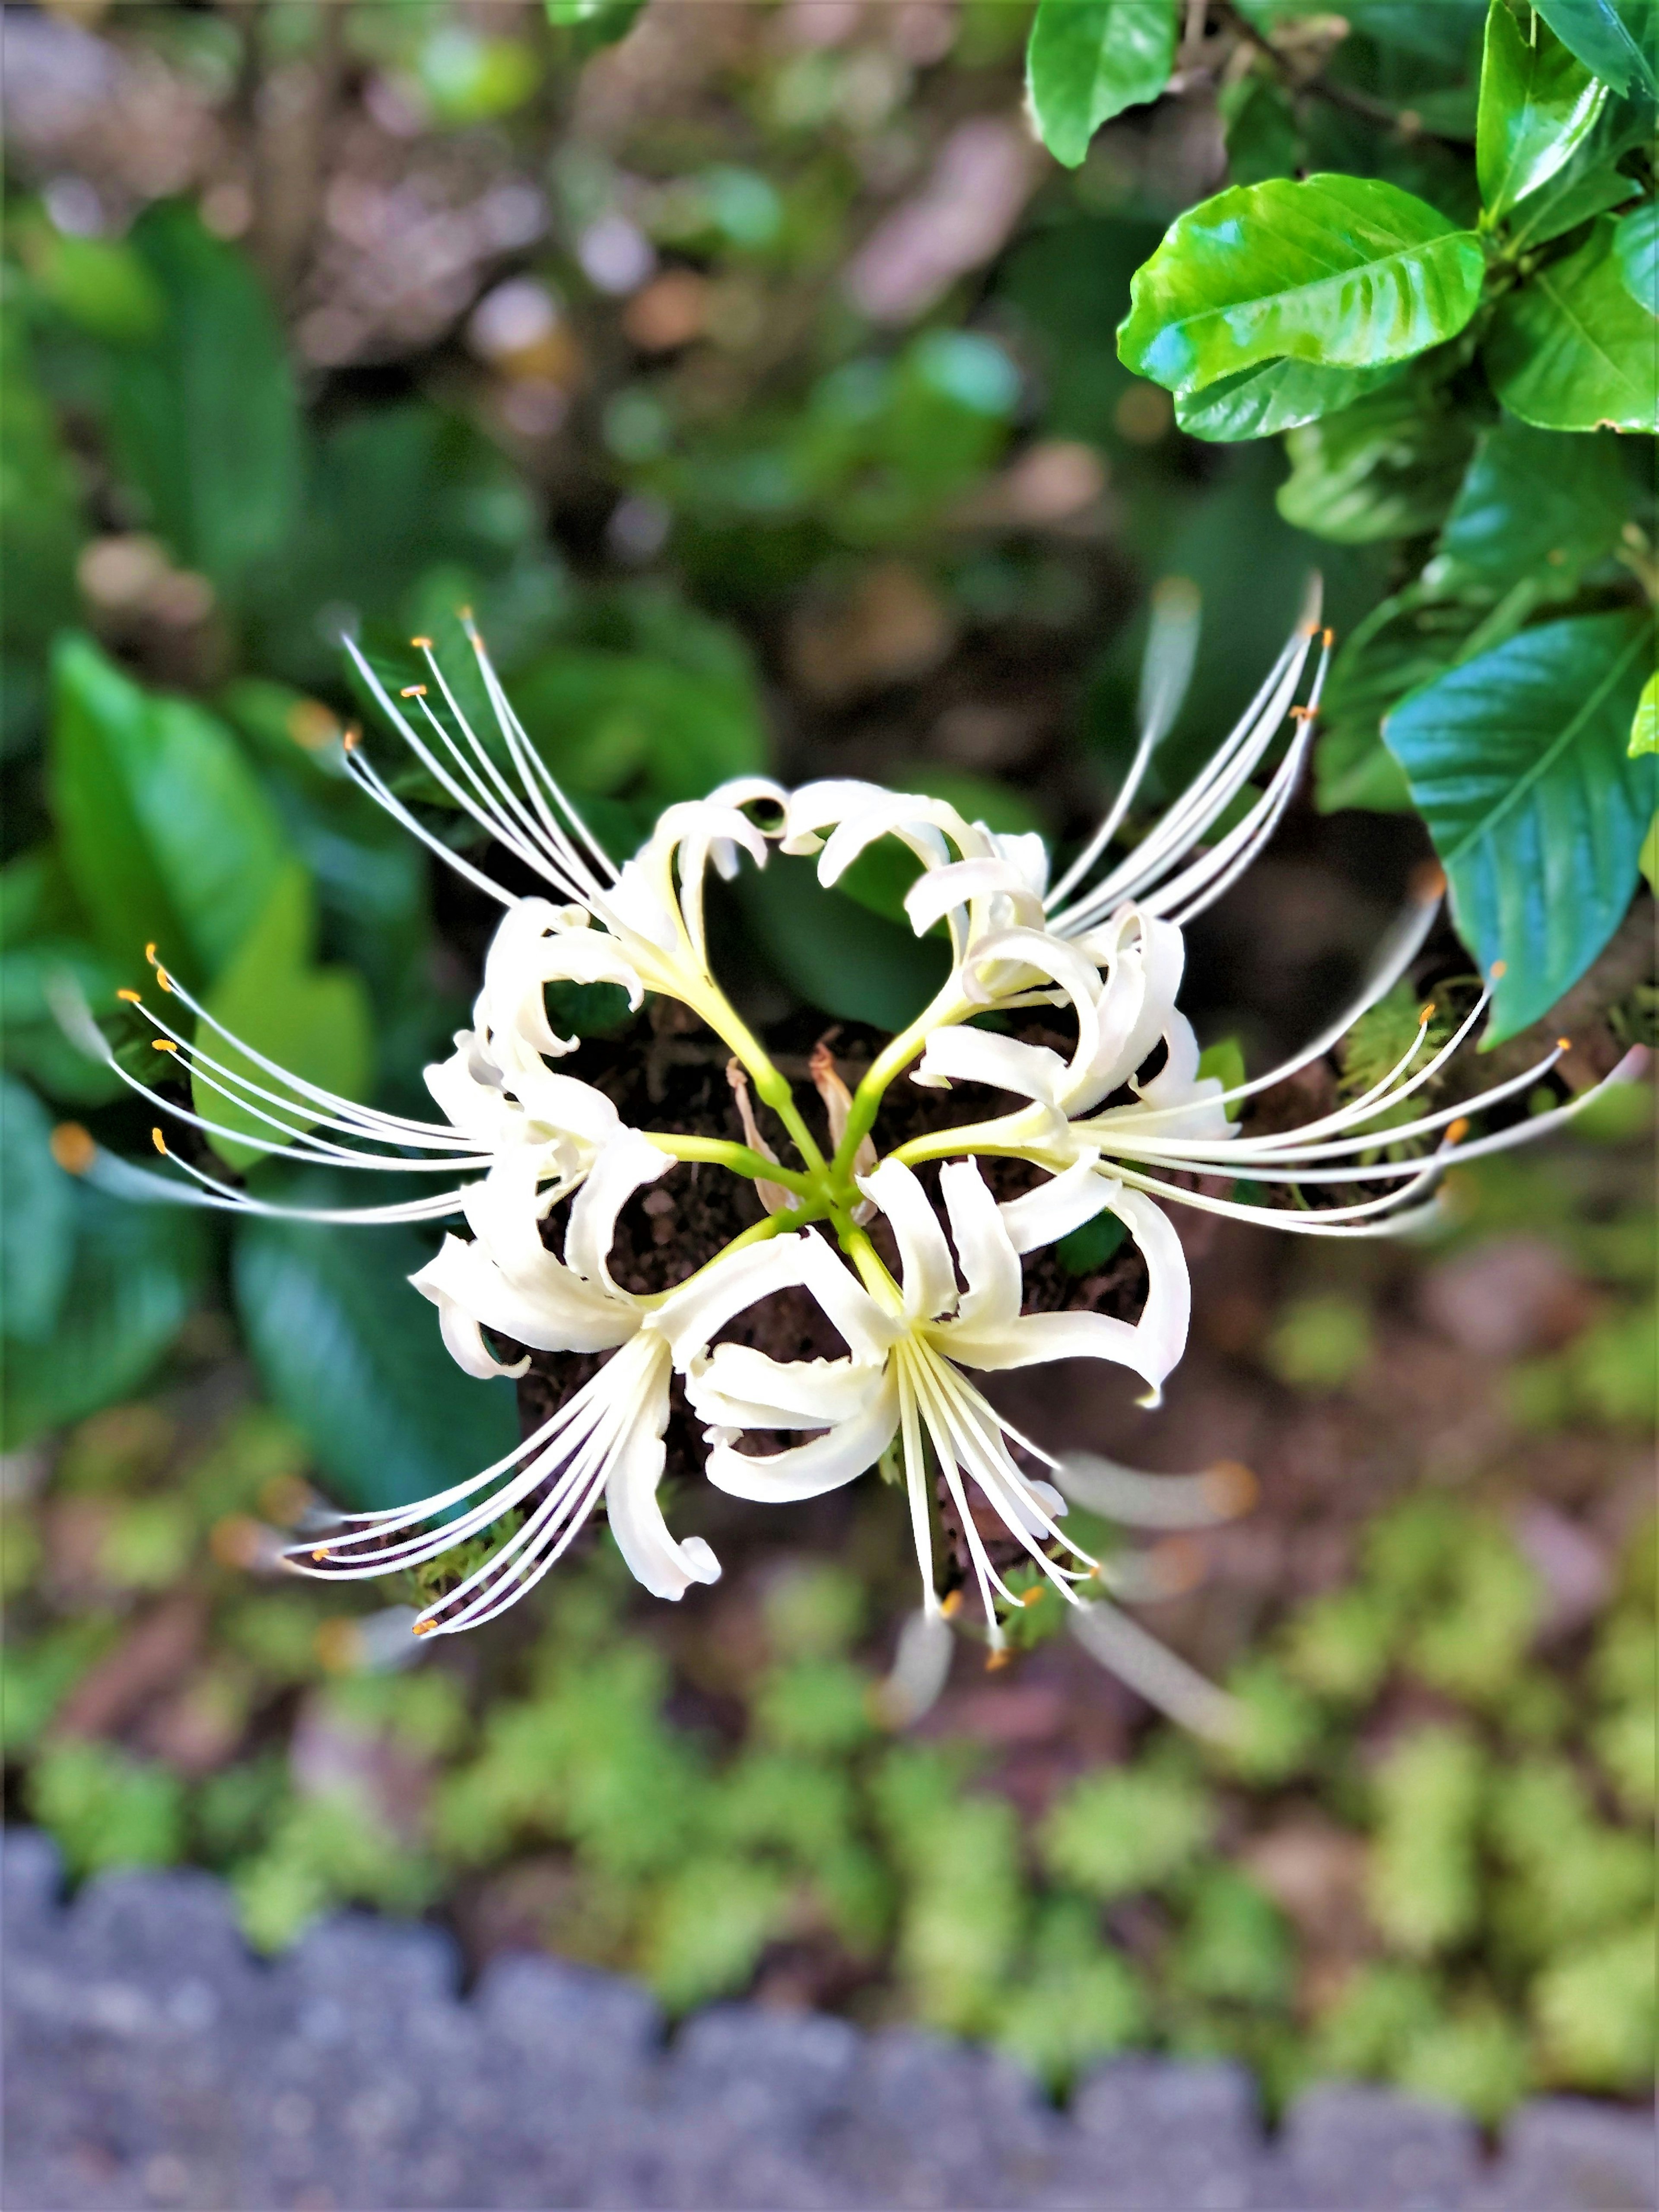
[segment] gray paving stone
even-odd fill
[[[866,2034],[842,2021],[738,2004],[711,2008],[669,2037],[652,1998],[628,1981],[541,1957],[502,1958],[464,1996],[454,1948],[437,1930],[351,1914],[321,1925],[275,1966],[255,1960],[240,1942],[223,1886],[196,1872],[134,1873],[98,1880],[66,1904],[57,1853],[42,1838],[12,1830],[3,1838],[4,2206],[12,2212],[1653,2212],[1656,2131],[1644,2115],[1573,2099],[1540,2100],[1515,2117],[1499,2160],[1483,2166],[1475,2130],[1455,2112],[1372,2087],[1327,2085],[1304,2096],[1273,2143],[1265,2142],[1249,2079],[1237,2067],[1133,2057],[1096,2069],[1059,2114],[1021,2072],[990,2053],[909,2030]]]
[[[1470,2203],[1480,2171],[1480,2141],[1474,2123],[1456,2112],[1366,2085],[1328,2084],[1310,2089],[1287,2115],[1280,2144],[1280,2182],[1284,2205],[1321,2212],[1450,2212]]]
[[[1652,2116],[1609,2108],[1580,2099],[1539,2099],[1516,2113],[1506,2133],[1504,2156],[1474,2201],[1480,2212],[1559,2212],[1561,2207],[1595,2208],[1595,2212],[1652,2212],[1659,2203],[1659,2136]]]

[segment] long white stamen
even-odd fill
[[[347,772],[388,815],[447,866],[502,906],[510,908],[520,903],[517,895],[507,890],[428,830],[391,791],[357,747],[349,747],[346,755]]]

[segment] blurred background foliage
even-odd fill
[[[661,806],[744,770],[865,775],[948,796],[994,825],[1077,838],[1127,762],[1147,603],[1161,578],[1195,581],[1205,618],[1191,689],[1146,795],[1166,800],[1248,699],[1318,567],[1340,642],[1314,777],[1268,860],[1193,937],[1189,997],[1206,1043],[1255,1054],[1315,1025],[1446,825],[1407,778],[1494,688],[1486,657],[1544,653],[1539,742],[1641,829],[1652,763],[1626,759],[1655,562],[1651,440],[1553,417],[1522,378],[1552,269],[1650,316],[1652,68],[1636,0],[1558,0],[1504,17],[1539,48],[1589,123],[1553,170],[1508,200],[1479,144],[1493,33],[1483,0],[1046,2],[1015,0],[431,0],[64,5],[6,9],[0,938],[8,1809],[53,1828],[76,1868],[191,1856],[231,1872],[252,1939],[270,1947],[343,1899],[451,1914],[472,1951],[530,1940],[639,1970],[676,2006],[744,1987],[999,2038],[1054,2081],[1126,2042],[1243,2053],[1278,2093],[1316,2068],[1384,2075],[1496,2113],[1534,2081],[1630,2092],[1650,2063],[1651,1973],[1638,1863],[1651,1805],[1651,1587],[1627,1468],[1651,1407],[1650,1222],[1633,1130],[1480,1179],[1451,1253],[1328,1267],[1219,1247],[1193,1365],[1150,1456],[1252,1452],[1265,1486],[1255,1519],[1166,1560],[1174,1591],[1150,1618],[1252,1700],[1252,1751],[1229,1771],[1173,1740],[1036,1616],[1016,1674],[950,1695],[917,1741],[885,1735],[869,1699],[909,1589],[880,1498],[828,1512],[815,1558],[747,1523],[720,1530],[728,1581],[665,1622],[632,1611],[603,1540],[530,1620],[405,1668],[407,1615],[266,1581],[272,1546],[310,1492],[367,1506],[435,1491],[511,1443],[513,1391],[460,1377],[404,1284],[422,1239],[125,1206],[76,1183],[76,1126],[136,1156],[149,1118],[63,1037],[50,999],[65,974],[109,1021],[150,939],[220,1018],[311,1079],[406,1111],[467,1007],[490,917],[343,778],[337,738],[362,714],[337,637],[410,681],[414,633],[453,648],[470,605],[535,740],[612,851],[629,850]],[[1206,194],[1374,179],[1495,242],[1476,321],[1324,396],[1310,415],[1227,377],[1176,392],[1119,357],[1132,281]],[[894,1027],[920,1002],[939,953],[902,924],[904,871],[878,850],[831,895],[799,864],[743,876],[714,917],[721,960],[753,1018],[803,1046],[830,1020]],[[1596,1071],[1654,1022],[1639,923],[1580,981],[1635,888],[1635,838],[1585,894],[1583,836],[1553,896],[1574,919],[1525,968]],[[1078,1399],[1075,1437],[1149,1455],[1136,1416]],[[1478,1382],[1411,1411],[1415,1359],[1448,1353]],[[290,1195],[294,1179],[224,1137],[219,1165]],[[612,1029],[618,1008],[573,995],[568,1025]]]

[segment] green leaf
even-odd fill
[[[1583,246],[1568,258],[1539,271],[1501,301],[1484,351],[1487,372],[1499,398],[1511,413],[1539,428],[1570,431],[1606,428],[1652,432],[1659,428],[1659,319],[1633,297],[1624,278],[1619,247],[1623,224],[1604,216]]]
[[[112,425],[118,458],[149,503],[155,526],[180,562],[205,574],[231,599],[240,596],[252,567],[281,550],[298,514],[301,466],[300,417],[282,331],[246,256],[210,235],[192,210],[178,203],[152,208],[134,228],[131,240],[167,301],[167,325],[152,344],[124,356]]]
[[[1594,129],[1607,99],[1607,88],[1534,15],[1530,40],[1505,0],[1492,0],[1486,23],[1477,136],[1477,170],[1486,215],[1497,219],[1564,168]]]
[[[1563,235],[1600,214],[1619,208],[1638,195],[1640,186],[1610,163],[1604,161],[1584,166],[1571,165],[1512,212],[1508,230],[1511,252],[1533,249]]]
[[[1438,524],[1454,497],[1468,457],[1471,434],[1462,416],[1439,406],[1411,380],[1394,384],[1346,410],[1291,431],[1285,443],[1293,471],[1277,495],[1279,511],[1291,524],[1340,544],[1362,544],[1419,534]]]
[[[83,533],[76,475],[59,438],[54,416],[33,374],[28,335],[19,313],[9,311],[0,325],[0,415],[6,427],[0,445],[0,568],[7,581],[0,600],[0,756],[11,756],[35,740],[46,699],[40,668],[54,631],[76,617],[76,559]]]
[[[744,867],[735,886],[748,922],[751,949],[809,1004],[840,1018],[867,1022],[886,1030],[898,1030],[920,1012],[946,978],[949,964],[948,947],[933,938],[918,939],[910,930],[818,884],[813,862],[775,854],[763,872]]]
[[[158,336],[167,314],[165,297],[148,266],[129,240],[65,234],[44,219],[19,225],[18,246],[36,284],[54,309],[94,337],[118,345],[146,343]]]
[[[1632,298],[1651,316],[1659,317],[1659,200],[1650,200],[1620,221],[1614,230],[1614,246],[1621,278]]]
[[[746,671],[735,681],[723,674],[696,672],[653,657],[570,647],[551,653],[521,672],[514,684],[514,704],[531,737],[559,778],[574,790],[608,795],[639,785],[655,810],[678,800],[698,798],[730,776],[763,771],[769,763],[769,743],[757,696]]]
[[[234,1249],[233,1273],[238,1310],[263,1382],[276,1407],[303,1433],[343,1504],[363,1510],[411,1503],[449,1486],[508,1452],[519,1437],[515,1393],[510,1382],[473,1380],[453,1364],[441,1346],[435,1310],[406,1281],[429,1257],[430,1244],[412,1229],[346,1226],[261,1218],[240,1224]],[[317,1176],[283,1194],[326,1205],[356,1202],[361,1194],[342,1190],[344,1179]]]
[[[1650,0],[1533,0],[1538,13],[1583,64],[1621,94],[1635,94],[1650,100],[1659,97],[1659,74],[1655,63],[1654,18]]]
[[[1472,586],[1500,592],[1535,572],[1547,580],[1552,594],[1565,595],[1575,590],[1580,573],[1614,549],[1628,509],[1627,479],[1620,453],[1611,436],[1586,442],[1506,418],[1482,436],[1423,580],[1431,592],[1457,592]]]
[[[570,29],[578,34],[579,49],[585,54],[620,41],[631,28],[645,4],[645,0],[544,0],[548,20],[556,29]]]
[[[1175,0],[1041,0],[1032,27],[1027,57],[1027,84],[1031,107],[1044,143],[1057,160],[1071,168],[1081,166],[1096,129],[1127,108],[1158,99],[1173,69],[1177,29]]]
[[[1196,393],[1179,395],[1176,403],[1176,421],[1185,432],[1213,442],[1233,442],[1284,432],[1349,408],[1399,373],[1394,365],[1371,369],[1333,368],[1280,357],[1217,381]]]
[[[1656,810],[1644,840],[1638,858],[1640,872],[1652,891],[1659,895],[1659,810]]]
[[[70,1270],[54,1326],[40,1342],[6,1339],[3,1346],[3,1423],[0,1426],[0,1445],[9,1450],[46,1431],[77,1420],[126,1395],[143,1382],[198,1301],[205,1275],[208,1246],[203,1217],[185,1207],[134,1206],[77,1184],[73,1188],[74,1243]]]
[[[302,866],[295,860],[278,877],[264,911],[203,1001],[211,1021],[298,1077],[349,1098],[365,1097],[373,1065],[372,1017],[363,979],[348,967],[312,967],[314,916],[310,881]],[[294,1134],[315,1124],[319,1110],[204,1021],[198,1025],[197,1046],[214,1057],[228,1074],[278,1094],[283,1106],[260,1102],[266,1114],[276,1114]],[[198,1115],[269,1143],[284,1139],[252,1106],[224,1096],[204,1070],[192,1075],[192,1102]],[[240,1170],[268,1156],[262,1145],[245,1146],[221,1134],[208,1139],[222,1158]]]
[[[1589,965],[1622,919],[1636,884],[1639,851],[1656,806],[1653,763],[1627,758],[1627,737],[1651,655],[1650,626],[1641,615],[1578,617],[1526,631],[1413,693],[1387,720],[1383,736],[1404,769],[1449,878],[1459,928],[1486,972],[1503,961],[1489,1042],[1498,1042],[1543,1015]]]
[[[0,1077],[0,1333],[14,1340],[38,1344],[51,1334],[60,1312],[72,1265],[76,1214],[74,1182],[53,1158],[50,1148],[52,1119],[33,1094],[20,1083]]]
[[[1253,72],[1221,91],[1217,104],[1224,128],[1230,183],[1245,186],[1273,177],[1292,177],[1304,163],[1304,150],[1293,104],[1285,89],[1268,75]]]
[[[143,945],[150,940],[187,982],[214,975],[231,957],[264,908],[289,854],[277,816],[231,736],[217,720],[191,702],[143,692],[84,636],[64,638],[54,657],[55,710],[47,770],[48,790],[66,872],[101,947],[129,970],[142,972]]]
[[[1462,330],[1479,303],[1486,264],[1480,240],[1414,196],[1382,181],[1322,173],[1300,183],[1278,179],[1225,191],[1179,217],[1132,286],[1130,313],[1119,331],[1119,350],[1127,366],[1182,394],[1278,356],[1355,369],[1403,361]]]
[[[1649,677],[1639,696],[1632,725],[1628,747],[1628,757],[1634,758],[1659,752],[1659,672]]]

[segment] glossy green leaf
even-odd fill
[[[1322,173],[1300,183],[1278,179],[1224,191],[1181,216],[1133,284],[1131,312],[1119,331],[1119,350],[1127,365],[1181,394],[1278,356],[1355,369],[1403,361],[1462,330],[1479,302],[1486,264],[1480,242],[1421,199],[1382,181]]]
[[[548,21],[556,28],[575,31],[584,53],[620,41],[632,27],[645,3],[645,0],[544,0]]]
[[[71,979],[95,1014],[117,1012],[114,994],[129,969],[77,938],[46,935],[22,943],[8,942],[0,957],[0,1047],[6,1067],[21,1074],[52,1098],[82,1107],[100,1104],[124,1095],[126,1086],[105,1063],[89,1058],[65,1036],[53,1012],[48,991],[64,975]]]
[[[231,957],[264,908],[289,854],[278,816],[228,731],[194,702],[144,692],[83,636],[64,637],[53,660],[55,708],[48,764],[48,789],[65,869],[102,948],[135,974],[143,974],[144,945],[151,941],[187,981],[211,976]]]
[[[1630,758],[1659,753],[1659,672],[1649,676],[1640,695],[1632,724],[1627,750]]]
[[[1530,21],[1531,37],[1505,0],[1492,0],[1486,25],[1477,137],[1477,170],[1486,215],[1496,220],[1564,168],[1595,128],[1607,99],[1607,88],[1534,15]]]
[[[1234,442],[1286,431],[1347,409],[1383,385],[1399,372],[1395,364],[1371,369],[1334,368],[1304,362],[1279,358],[1210,384],[1199,392],[1176,397],[1176,420],[1185,432],[1213,442]]]
[[[1614,245],[1620,276],[1631,297],[1651,316],[1659,317],[1659,200],[1650,200],[1620,220],[1614,230]]]
[[[839,1018],[866,1022],[888,1031],[901,1029],[919,1013],[943,983],[949,970],[949,946],[931,938],[918,939],[909,928],[818,884],[813,862],[775,855],[763,872],[744,868],[737,885],[754,952],[808,1004]]]
[[[258,1106],[296,1132],[313,1126],[319,1110],[212,1028],[212,1022],[295,1076],[351,1099],[366,1097],[373,1064],[372,1017],[364,981],[354,970],[342,967],[319,969],[312,965],[314,920],[310,881],[297,860],[281,873],[263,913],[203,1001],[211,1021],[198,1024],[198,1044],[232,1075],[279,1095],[282,1107],[263,1099]],[[192,1103],[200,1116],[267,1143],[286,1141],[253,1107],[225,1097],[205,1070],[192,1079]],[[220,1133],[208,1140],[228,1165],[243,1170],[267,1156],[260,1145],[244,1145]]]
[[[1032,27],[1027,57],[1027,85],[1031,107],[1045,146],[1066,167],[1081,166],[1095,130],[1128,107],[1153,100],[1163,92],[1173,66],[1177,32],[1176,0],[1041,0]]]
[[[183,1207],[136,1206],[76,1184],[71,1190],[75,1240],[69,1277],[53,1326],[40,1342],[7,1339],[3,1345],[3,1410],[0,1443],[8,1450],[114,1403],[143,1383],[167,1350],[202,1293],[210,1249],[203,1215]]]
[[[1640,870],[1650,890],[1659,895],[1659,810],[1656,811],[1643,843],[1639,857]]]
[[[1656,61],[1656,28],[1651,0],[1533,0],[1538,13],[1584,65],[1620,93],[1659,98],[1659,67]]]
[[[1280,514],[1295,526],[1338,543],[1361,544],[1417,535],[1437,526],[1455,495],[1468,456],[1472,437],[1465,421],[1408,381],[1395,383],[1345,410],[1291,431],[1285,443],[1293,471],[1277,495]]]
[[[1619,243],[1623,223],[1603,216],[1583,246],[1568,258],[1538,271],[1501,301],[1484,351],[1487,373],[1503,404],[1519,419],[1543,428],[1582,432],[1601,428],[1652,433],[1659,428],[1659,319],[1633,297],[1624,279]]]
[[[1438,604],[1413,589],[1382,601],[1340,646],[1327,684],[1315,757],[1316,804],[1322,813],[1355,808],[1379,811],[1410,811],[1412,802],[1403,770],[1382,740],[1382,719],[1408,692],[1437,677],[1458,659],[1476,623],[1478,611],[1456,602]]]
[[[1504,590],[1534,572],[1545,581],[1547,596],[1570,593],[1583,571],[1613,549],[1628,511],[1628,482],[1620,454],[1611,435],[1590,441],[1538,430],[1507,416],[1482,436],[1424,579],[1431,591]]]
[[[233,1276],[239,1315],[264,1385],[278,1409],[303,1433],[340,1503],[367,1510],[416,1501],[454,1484],[510,1451],[519,1435],[515,1392],[510,1381],[480,1381],[464,1375],[441,1347],[436,1311],[406,1280],[428,1258],[432,1244],[411,1229],[339,1226],[261,1218],[240,1225],[234,1247]],[[308,1200],[325,1206],[362,1202],[344,1177],[316,1178],[297,1187]]]
[[[50,1334],[62,1307],[72,1262],[76,1214],[73,1179],[55,1163],[49,1148],[52,1118],[23,1084],[0,1077],[0,1334],[22,1342],[39,1343]]]
[[[240,597],[252,567],[282,550],[297,519],[301,481],[301,433],[295,392],[282,332],[246,256],[210,234],[191,209],[165,203],[150,210],[133,229],[132,242],[167,302],[165,325],[152,343],[123,355],[112,426],[120,463],[149,501],[155,527],[182,564],[204,572],[224,595]]]
[[[1407,698],[1386,720],[1385,740],[1403,766],[1449,879],[1458,927],[1485,970],[1506,963],[1495,991],[1493,1042],[1544,1015],[1595,958],[1622,918],[1635,886],[1641,845],[1656,807],[1655,763],[1626,757],[1630,726],[1652,655],[1650,624],[1643,615],[1579,617],[1528,630],[1455,669]]]
[[[1639,185],[1607,161],[1570,165],[1512,211],[1509,224],[1509,242],[1512,251],[1531,250],[1563,235],[1598,215],[1621,207],[1639,194]]]

